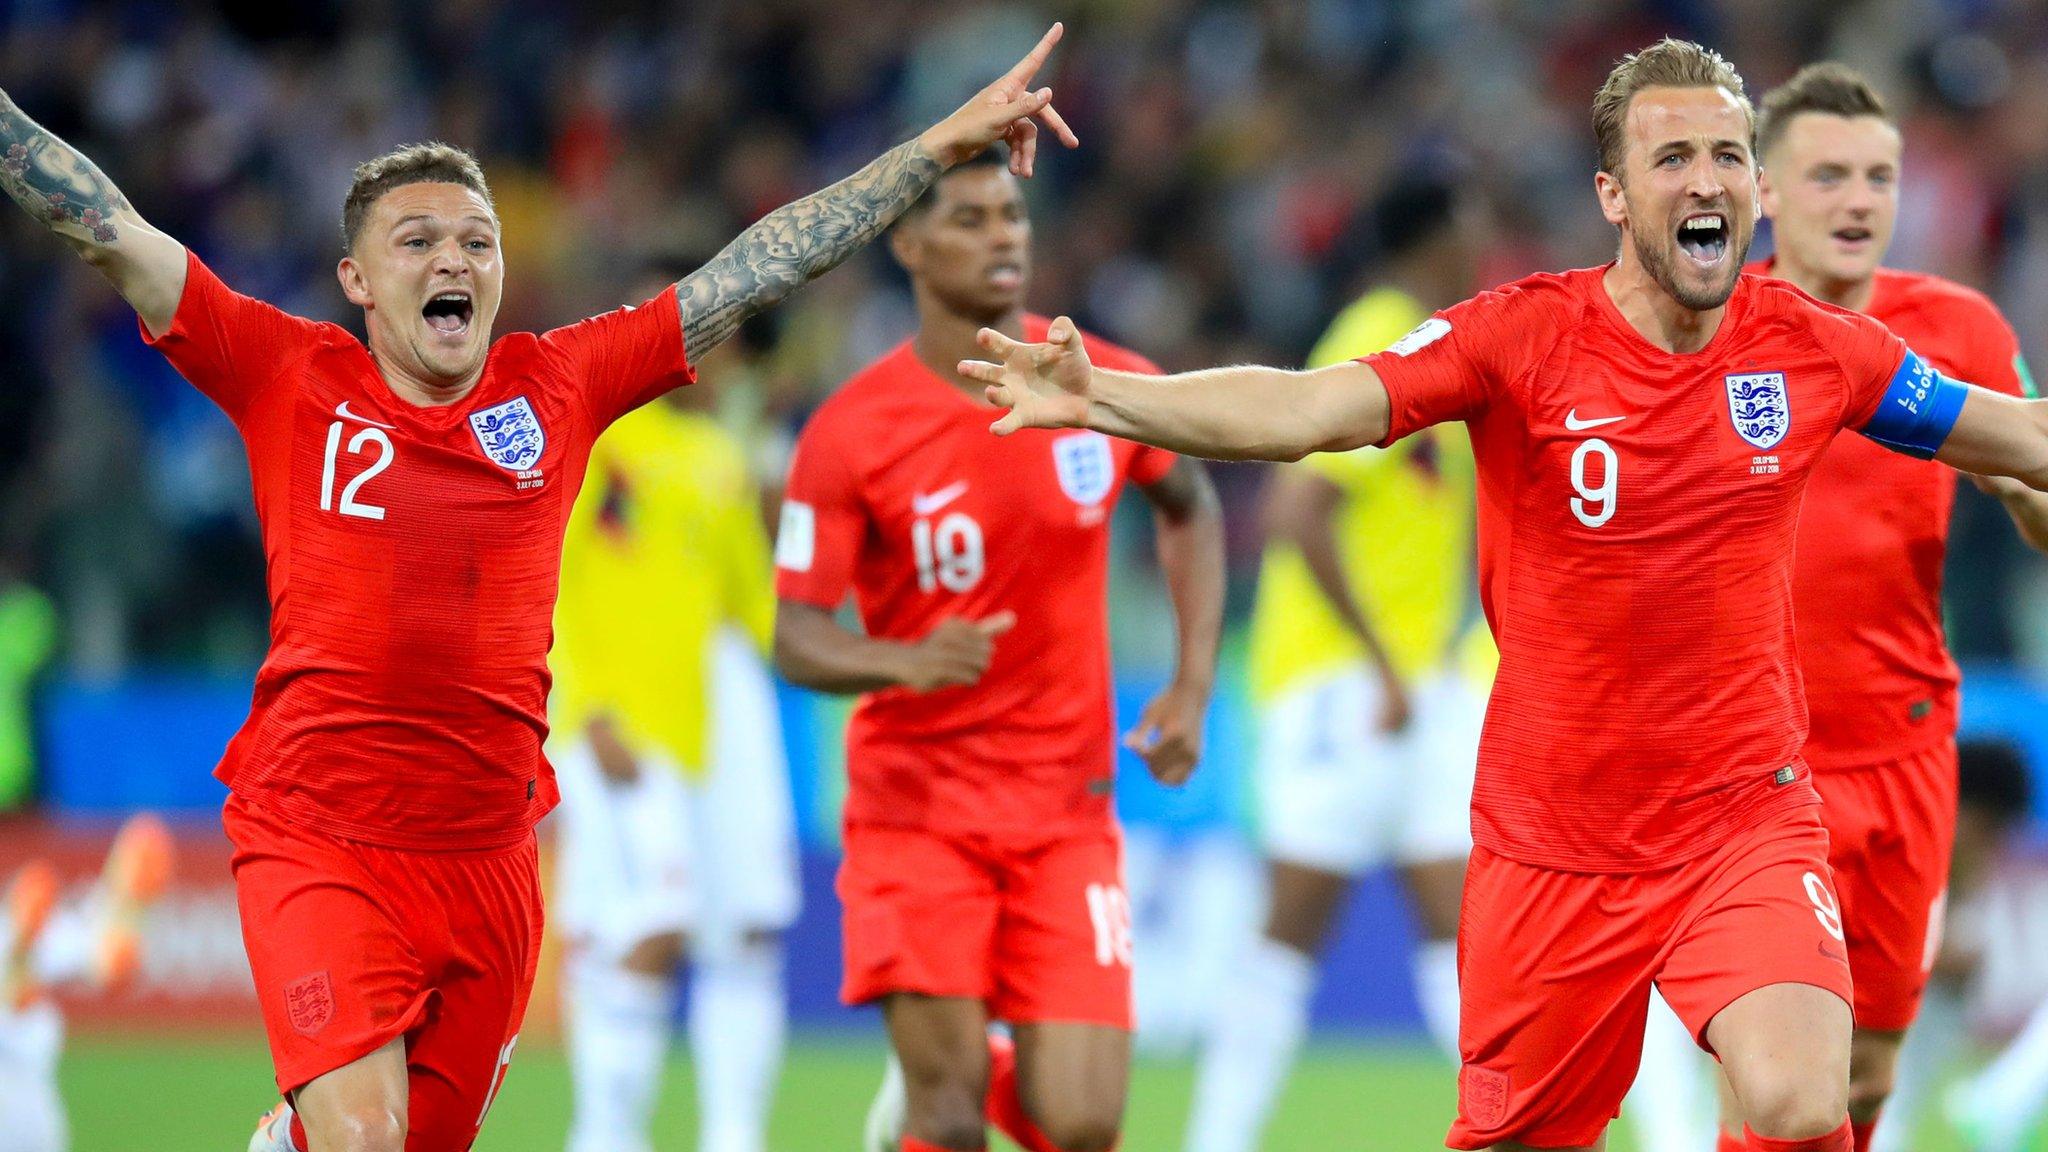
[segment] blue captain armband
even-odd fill
[[[1944,443],[1956,422],[1969,391],[1969,385],[1946,377],[1909,349],[1888,385],[1878,407],[1860,431],[1865,436],[1893,450],[1922,459],[1932,458]]]

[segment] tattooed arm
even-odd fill
[[[1051,104],[1051,89],[1030,90],[1031,80],[1063,32],[1056,23],[1035,48],[1005,75],[926,133],[889,151],[853,175],[817,193],[776,210],[735,239],[711,261],[679,282],[677,292],[687,354],[698,361],[749,317],[772,306],[868,244],[930,188],[945,170],[978,154],[999,140],[1010,143],[1010,169],[1022,178],[1031,175],[1040,119],[1070,148],[1078,142]]]
[[[0,189],[98,270],[136,311],[153,334],[162,334],[172,323],[185,279],[186,257],[182,244],[148,225],[113,184],[91,161],[30,119],[4,92],[0,92]]]

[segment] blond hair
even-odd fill
[[[1592,124],[1598,148],[1600,170],[1619,177],[1626,152],[1625,120],[1633,97],[1643,90],[1651,87],[1714,88],[1725,90],[1739,102],[1754,135],[1756,119],[1739,74],[1720,54],[1697,43],[1668,38],[1623,58],[1609,74],[1596,95],[1592,107]]]
[[[495,206],[480,164],[471,153],[457,146],[433,141],[404,146],[357,165],[343,208],[342,228],[345,250],[352,251],[373,204],[386,193],[400,186],[423,182],[459,184],[477,193],[495,215]]]

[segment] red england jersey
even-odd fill
[[[1690,355],[1659,350],[1632,328],[1603,290],[1603,268],[1535,276],[1443,311],[1385,352],[1364,358],[1384,379],[1393,406],[1389,441],[1445,419],[1468,421],[1478,462],[1481,598],[1502,654],[1482,740],[1473,807],[1475,841],[1500,854],[1536,866],[1588,872],[1652,871],[1709,851],[1786,808],[1819,802],[1800,754],[1808,722],[1792,633],[1793,542],[1806,478],[1836,431],[1868,422],[1906,358],[1905,346],[1874,320],[1817,304],[1784,282],[1744,275],[1710,344]]]
[[[1944,465],[1891,451],[1860,437],[1841,437],[1824,452],[1810,482],[1798,534],[1794,587],[1796,630],[1811,719],[1805,758],[1818,771],[1864,767],[1902,759],[1955,735],[1960,674],[1946,647],[1941,611],[1943,565],[1958,474]],[[2028,395],[2017,337],[1993,304],[1980,293],[1935,276],[1879,269],[1867,311],[1947,376],[2008,394]],[[1758,262],[1750,270],[1768,276],[1770,262]]]
[[[266,550],[272,643],[256,682],[251,713],[215,773],[248,801],[336,836],[407,849],[484,849],[516,846],[558,798],[544,755],[549,643],[565,526],[595,437],[618,416],[663,391],[691,381],[674,293],[544,334],[512,333],[491,346],[481,380],[459,403],[417,407],[391,392],[364,345],[341,327],[305,320],[229,290],[193,255],[172,329],[150,343],[233,419],[245,443]]]
[[[942,831],[1060,835],[1109,820],[1114,753],[1106,595],[1110,516],[1124,482],[1155,483],[1174,465],[1173,454],[1085,431],[1025,430],[1004,438],[988,432],[1000,410],[971,399],[927,368],[907,342],[848,381],[805,425],[796,448],[777,545],[777,592],[781,598],[835,611],[852,590],[867,633],[906,642],[922,638],[944,618],[980,619],[1006,610],[1016,613],[1016,627],[995,639],[992,663],[978,684],[923,694],[892,688],[863,696],[847,730],[848,822],[916,826]],[[1090,359],[1103,367],[1156,373],[1145,359],[1090,337]],[[1049,321],[1026,317],[1026,340],[1043,341]]]

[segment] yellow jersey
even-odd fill
[[[1475,529],[1476,477],[1470,438],[1461,423],[1429,428],[1386,447],[1314,455],[1287,467],[1306,468],[1334,483],[1343,495],[1333,524],[1340,560],[1351,591],[1378,634],[1397,673],[1408,680],[1454,665],[1490,677],[1491,637],[1462,639]],[[1278,539],[1266,545],[1251,623],[1250,677],[1254,699],[1263,701],[1368,657],[1361,641],[1345,626],[1315,582],[1297,547]],[[1382,286],[1343,310],[1311,352],[1309,367],[1319,367],[1383,350],[1426,319],[1430,311],[1401,290]]]
[[[713,644],[723,628],[738,627],[766,652],[775,618],[771,553],[744,447],[713,418],[657,401],[625,416],[600,438],[593,449],[584,487],[568,521],[551,663],[555,676],[550,725],[571,736],[597,714],[608,714],[630,747],[657,747],[691,772],[705,771],[711,705]]]

